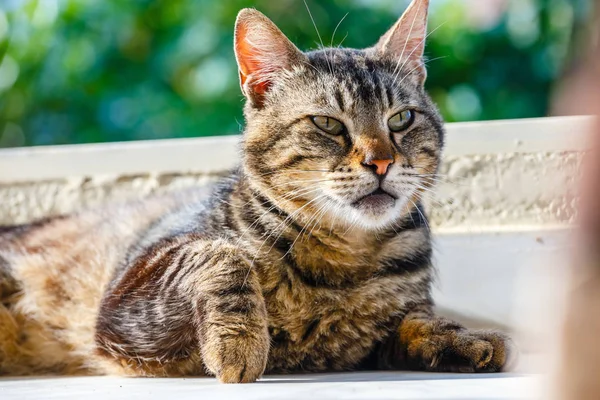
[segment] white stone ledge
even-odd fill
[[[0,182],[15,182],[48,180],[84,176],[107,175],[133,175],[151,173],[170,173],[192,171],[200,171],[207,174],[221,172],[234,166],[239,159],[238,148],[239,136],[224,136],[204,138],[127,142],[79,145],[49,146],[0,150]]]
[[[576,116],[572,117],[554,117],[531,119],[490,121],[480,122],[456,123],[447,125],[447,138],[446,155],[451,156],[457,156],[483,154],[540,153],[550,153],[566,151],[573,152],[584,151],[587,147],[587,134],[594,121],[594,117],[584,116]]]

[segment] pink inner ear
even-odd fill
[[[250,82],[250,85],[252,85],[252,89],[255,93],[259,94],[263,94],[267,92],[270,86],[270,82],[266,81],[261,81],[257,82]],[[240,79],[242,87],[244,86],[248,78],[248,75],[243,75],[245,74],[241,71],[239,72],[240,76]]]
[[[424,38],[419,36],[407,40],[406,48],[403,47],[400,51],[400,56],[402,57],[402,61],[409,63],[422,60],[423,55],[424,51]]]
[[[259,51],[246,40],[247,34],[247,28],[241,23],[236,33],[236,45],[240,74],[241,85],[243,86],[251,75],[255,75],[260,72],[261,66],[258,60],[259,58]],[[264,94],[269,88],[269,82],[257,79],[254,79],[254,82],[250,82],[255,93]]]

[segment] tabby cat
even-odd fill
[[[101,210],[51,218],[27,225],[0,228],[0,374],[117,374],[135,376],[215,375],[222,383],[253,382],[264,373],[288,373],[300,371],[344,371],[364,369],[411,369],[433,371],[492,372],[503,370],[511,354],[508,337],[494,331],[473,331],[433,314],[431,240],[420,197],[433,186],[443,145],[444,127],[439,114],[423,87],[426,75],[423,57],[429,0],[414,0],[400,20],[370,49],[327,48],[304,53],[297,49],[270,20],[253,8],[240,11],[235,28],[235,48],[242,90],[246,98],[241,166],[206,195],[194,190]]]

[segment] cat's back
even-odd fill
[[[115,265],[114,261],[124,256],[126,252],[159,222],[179,213],[185,208],[201,209],[208,194],[208,188],[197,188],[139,200],[115,204],[96,209],[86,210],[67,215],[62,215],[41,219],[28,224],[0,227],[0,254],[15,276],[26,274],[27,264],[35,264],[35,260],[44,261],[43,273],[67,273],[70,265],[89,274],[92,270],[109,272]]]
[[[89,355],[94,353],[94,328],[101,299],[113,276],[137,242],[160,221],[186,207],[200,207],[207,196],[207,188],[201,188],[70,215],[49,218],[25,225],[0,228],[0,338],[13,335],[22,337],[17,346],[13,345],[10,349],[0,349],[0,353],[10,351],[18,353],[3,360],[0,356],[0,375],[10,369],[18,374],[19,366],[31,372],[26,366],[26,354],[36,354],[38,369],[70,373],[89,371],[101,371]],[[12,359],[16,365],[4,365]],[[56,371],[58,365],[62,370]]]

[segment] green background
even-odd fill
[[[237,12],[244,7],[254,7],[265,13],[302,49],[313,49],[319,46],[318,37],[302,0],[211,1],[202,0],[0,0],[0,147],[97,142],[236,134],[243,124],[242,103],[232,46],[233,26]],[[590,13],[588,0],[432,0],[430,30],[436,29],[430,38],[426,52],[430,60],[427,87],[448,121],[485,120],[546,116],[553,83],[560,77],[570,56],[574,30],[584,23]],[[362,48],[372,45],[402,13],[409,1],[389,0],[307,0],[325,44]],[[336,33],[332,39],[333,31],[347,12]]]

